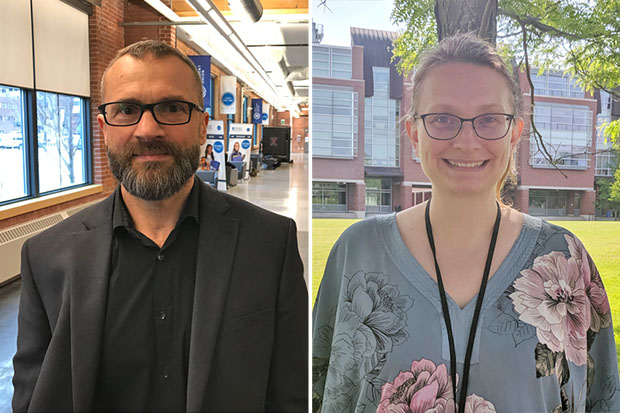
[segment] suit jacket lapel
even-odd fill
[[[201,189],[201,208],[198,251],[191,331],[186,408],[188,412],[202,410],[213,355],[223,310],[227,295],[231,271],[234,259],[238,233],[238,220],[222,215],[229,206],[222,196],[214,190],[205,187]]]
[[[73,405],[75,411],[90,411],[92,403],[97,375],[107,300],[112,242],[112,233],[111,214],[113,204],[110,197],[101,203],[97,210],[84,223],[86,230],[72,234],[71,249],[75,255],[70,263],[72,270],[69,275],[70,279],[70,316]]]

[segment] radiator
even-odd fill
[[[40,218],[1,230],[0,231],[0,285],[18,276],[20,272],[21,258],[21,249],[24,243],[27,239],[52,226],[58,223],[84,208],[99,201],[94,201]]]

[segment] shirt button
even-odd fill
[[[163,377],[164,379],[168,379],[170,375],[170,373],[167,367],[165,369],[164,367],[163,373]]]
[[[165,320],[167,315],[166,314],[163,310],[160,310],[160,311],[159,315],[161,320]]]
[[[157,258],[158,261],[163,261],[164,259],[164,255],[163,253],[159,253],[156,258]]]

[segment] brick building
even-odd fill
[[[410,110],[412,78],[399,76],[392,58],[392,42],[397,33],[351,27],[351,47],[323,45],[315,41],[313,45],[313,121],[313,216],[318,217],[358,217],[401,210],[422,202],[430,196],[430,183],[424,174],[405,131],[404,122]],[[537,70],[532,70],[535,93],[535,123],[549,151],[558,162],[555,167],[548,162],[530,136],[529,116],[524,116],[525,129],[516,154],[518,184],[506,189],[515,206],[524,212],[541,216],[580,216],[590,219],[595,213],[595,174],[612,174],[613,151],[595,154],[604,144],[597,129],[597,114],[611,119],[615,114],[608,94],[600,93],[593,95],[582,90],[568,77],[557,71],[550,71],[539,75]],[[525,74],[521,74],[520,82],[524,96],[524,113],[531,112],[530,89]]]

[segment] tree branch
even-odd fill
[[[534,113],[535,102],[534,99],[534,92],[535,88],[531,76],[531,71],[529,61],[527,42],[528,33],[525,25],[521,20],[516,20],[521,24],[522,30],[522,40],[524,52],[525,69],[528,82],[530,86],[530,101],[531,105],[530,118],[530,126],[539,152],[542,152],[545,157],[554,167],[558,171],[566,178],[569,177],[557,167],[556,162],[546,148],[542,135],[538,130],[535,124]]]
[[[511,18],[519,23],[523,27],[527,25],[531,26],[544,33],[551,33],[560,36],[564,37],[570,40],[584,40],[585,38],[577,35],[573,33],[566,32],[541,22],[540,18],[532,16],[520,16],[513,12],[509,10],[501,8],[498,8],[498,14]]]

